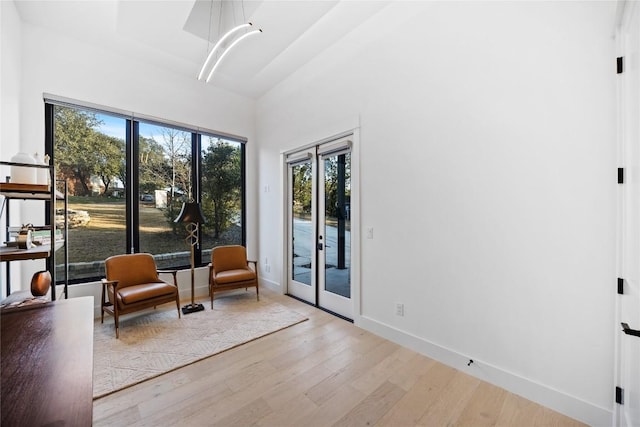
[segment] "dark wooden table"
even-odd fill
[[[0,361],[0,374],[1,426],[92,426],[93,324],[93,297],[80,297],[21,308],[5,309],[0,312],[1,336]]]

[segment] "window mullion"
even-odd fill
[[[192,133],[192,184],[194,201],[200,204],[202,200],[201,193],[201,135],[197,133]],[[199,266],[203,265],[201,244],[202,238],[202,229],[199,227],[198,234],[198,243],[194,248],[194,256],[195,264]]]

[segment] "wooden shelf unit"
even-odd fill
[[[0,247],[0,262],[7,261],[7,262],[14,261],[26,260],[41,259],[50,257],[52,252],[51,249],[51,245],[47,244],[48,245],[33,246],[29,249],[20,249],[13,247]],[[54,248],[54,252],[63,247],[65,241],[57,241]]]
[[[53,185],[53,192],[49,185],[26,184],[6,182],[0,184],[0,195],[5,196],[6,212],[6,231],[5,240],[9,241],[10,210],[9,201],[13,199],[24,200],[49,201],[50,205],[48,210],[51,234],[51,242],[54,242],[53,251],[50,244],[37,246],[35,245],[28,249],[21,249],[14,247],[4,246],[0,247],[0,262],[8,262],[41,259],[48,259],[48,268],[52,277],[51,296],[52,301],[56,299],[56,251],[64,247],[64,291],[65,299],[68,298],[68,277],[69,273],[68,264],[68,215],[67,184],[65,180],[56,180],[54,166],[40,165],[32,165],[19,163],[0,161],[0,165],[42,168],[49,169],[50,181]],[[64,205],[64,217],[63,240],[56,240],[56,201],[62,201]],[[6,297],[11,294],[10,268],[6,268]],[[57,183],[62,183],[63,191],[57,190]]]
[[[0,183],[0,194],[1,194],[8,198],[20,199],[51,200],[51,193],[49,185],[23,184],[19,183]],[[56,200],[64,200],[64,194],[56,189],[55,196]]]

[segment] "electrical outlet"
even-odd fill
[[[396,306],[396,315],[399,316],[404,316],[404,304],[402,303],[397,303]]]
[[[367,227],[366,232],[366,238],[369,239],[373,239],[373,227]]]

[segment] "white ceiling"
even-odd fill
[[[195,79],[208,53],[220,36],[235,25],[248,21],[264,32],[241,41],[224,59],[209,84],[218,86],[237,93],[254,98],[259,97],[307,62],[386,6],[390,2],[385,0],[261,0],[257,1],[225,0],[107,0],[103,1],[15,0],[16,5],[22,20],[31,24],[48,28],[70,36],[133,56],[145,61]]]

